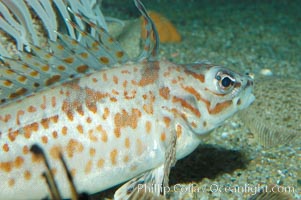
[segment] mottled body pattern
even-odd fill
[[[31,198],[43,198],[49,193],[44,179],[41,175],[45,170],[44,162],[39,158],[28,151],[33,144],[39,144],[43,149],[49,162],[62,195],[67,198],[70,193],[62,165],[59,159],[58,152],[62,153],[74,178],[75,184],[79,190],[91,193],[100,191],[130,179],[144,172],[158,168],[164,164],[166,150],[173,136],[177,137],[176,148],[176,159],[180,159],[193,151],[201,141],[200,135],[204,134],[220,125],[224,120],[233,115],[236,111],[246,107],[255,99],[251,93],[252,80],[247,76],[242,76],[224,68],[204,63],[196,63],[189,65],[176,65],[167,61],[143,61],[138,63],[130,62],[123,64],[116,64],[109,69],[102,70],[38,92],[12,103],[1,106],[0,121],[0,145],[1,149],[0,166],[0,197],[10,197],[14,199]]]

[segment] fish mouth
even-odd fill
[[[241,87],[242,92],[243,90],[243,96],[245,103],[243,107],[241,108],[243,109],[247,107],[253,103],[255,99],[255,97],[253,93],[252,94],[253,90],[254,80],[252,76],[251,76],[248,75],[244,77],[247,79],[246,82],[243,87]]]
[[[255,99],[255,97],[253,93],[252,94],[253,88],[253,84],[254,84],[252,76],[247,75],[242,77],[241,81],[237,82],[236,85],[232,91],[231,94],[232,99],[238,98],[242,99],[244,103],[240,106],[241,108],[239,109],[243,109],[247,107],[251,104],[252,104]]]

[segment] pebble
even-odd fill
[[[260,69],[260,74],[266,76],[273,76],[273,72],[269,69],[265,68],[261,70]]]

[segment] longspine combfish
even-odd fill
[[[47,157],[62,198],[70,197],[70,187],[59,155],[64,157],[70,169],[74,182],[79,192],[84,191],[90,194],[104,190],[128,180],[115,194],[115,199],[129,199],[138,185],[143,183],[145,188],[153,185],[168,184],[169,169],[176,161],[191,153],[202,141],[202,136],[220,125],[236,112],[249,106],[255,100],[252,93],[253,79],[246,75],[241,75],[223,67],[204,62],[178,65],[167,61],[158,60],[157,55],[159,46],[157,30],[140,0],[134,0],[136,6],[144,18],[147,32],[142,52],[134,61],[129,60],[121,47],[107,32],[104,26],[90,17],[94,12],[80,12],[80,1],[65,1],[57,0],[50,2],[37,0],[33,1],[0,1],[0,27],[7,37],[12,37],[16,42],[15,55],[11,55],[4,46],[0,47],[1,58],[0,95],[1,104],[0,109],[0,199],[39,199],[49,195],[48,188],[42,175],[47,170],[42,158],[29,152],[29,148],[34,144],[39,145]],[[42,24],[50,23],[49,27],[44,27],[48,36],[46,43],[40,44],[37,31],[32,26],[32,22],[39,19]],[[57,12],[63,16],[66,31],[60,31],[56,22]],[[154,191],[158,196],[161,191]]]

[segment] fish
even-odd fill
[[[38,199],[49,197],[49,191],[43,175],[51,170],[62,198],[67,198],[71,196],[69,181],[61,161],[62,156],[68,166],[78,192],[91,194],[105,190],[121,183],[127,182],[115,192],[114,199],[128,199],[138,195],[134,193],[140,185],[144,188],[168,185],[169,169],[174,166],[176,161],[190,154],[202,141],[202,137],[220,125],[238,111],[246,108],[254,101],[253,88],[253,79],[247,74],[239,74],[227,68],[207,62],[194,62],[187,64],[177,64],[158,58],[159,38],[156,28],[140,0],[133,0],[145,23],[146,35],[141,53],[135,59],[129,59],[126,53],[109,34],[101,23],[93,18],[95,3],[81,5],[81,1],[65,1],[57,0],[50,2],[36,0],[15,2],[5,0],[0,2],[1,20],[0,26],[2,35],[14,39],[15,47],[12,52],[8,50],[8,46],[1,44],[0,109],[0,199]],[[32,152],[32,148],[39,146],[43,151],[44,158]],[[42,24],[42,32],[31,24]],[[46,40],[39,40],[43,32],[46,36]],[[155,196],[163,193],[159,190],[153,192]],[[57,18],[64,19],[56,23]]]

